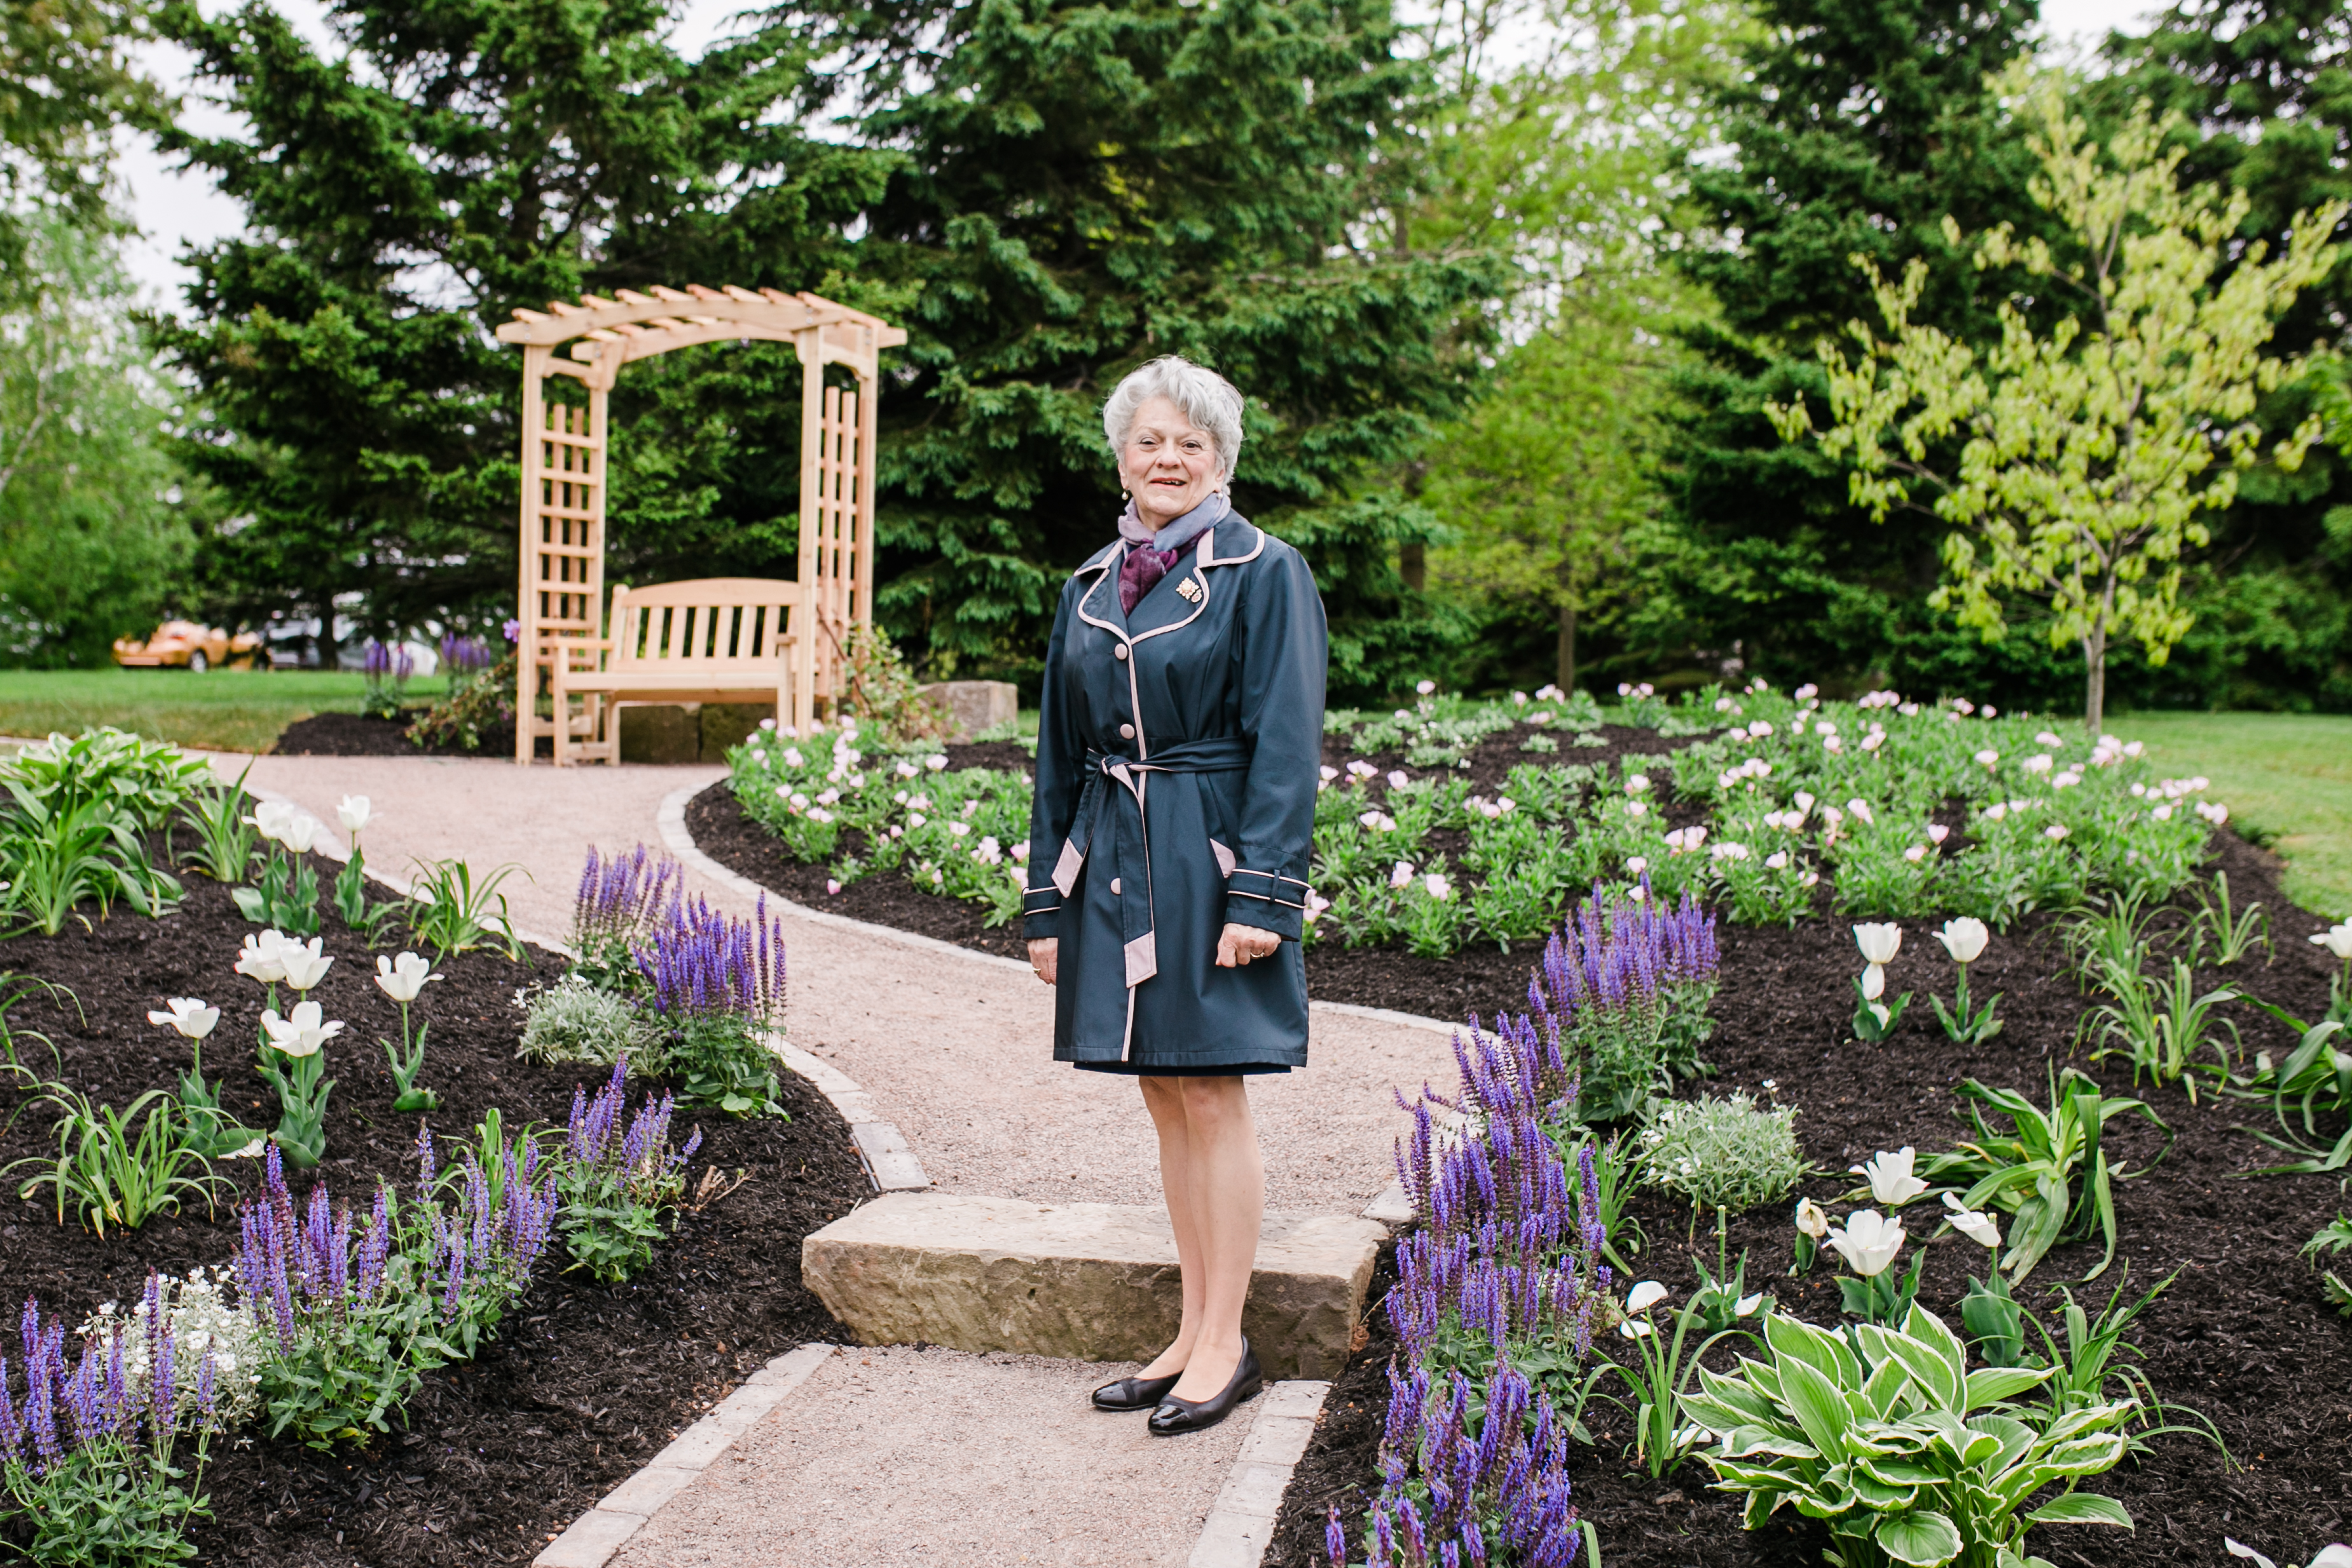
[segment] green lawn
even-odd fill
[[[2289,865],[2284,889],[2299,905],[2334,920],[2352,918],[2352,717],[2240,713],[2133,712],[2111,715],[2107,728],[2122,739],[2146,741],[2158,766],[2171,776],[2204,775],[2213,782],[2212,798],[2226,803],[2240,831],[2269,844]]]
[[[252,752],[266,748],[288,723],[320,711],[358,711],[366,683],[358,672],[306,670],[259,672],[216,669],[195,675],[180,670],[109,669],[57,671],[0,670],[0,734],[31,738],[108,725],[200,748]]]

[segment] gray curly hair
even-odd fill
[[[1194,426],[1211,435],[1223,479],[1233,476],[1243,437],[1243,396],[1223,375],[1180,356],[1169,355],[1150,361],[1123,378],[1106,402],[1103,416],[1105,435],[1115,458],[1122,452],[1139,407],[1153,397],[1166,396]]]

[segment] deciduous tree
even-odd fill
[[[2069,108],[2065,77],[2013,69],[2004,78],[2041,167],[2031,192],[2063,229],[2060,246],[1999,226],[1972,245],[1979,267],[2020,267],[2070,312],[2043,331],[2014,300],[1998,305],[2000,344],[1983,355],[1943,330],[1914,320],[1930,269],[1915,258],[1895,285],[1865,256],[1853,258],[1870,282],[1888,338],[1857,319],[1846,330],[1860,350],[1853,362],[1827,339],[1820,346],[1833,425],[1820,437],[1822,452],[1851,466],[1850,497],[1875,519],[1916,508],[1955,526],[1944,543],[1948,579],[1933,599],[1991,638],[2004,631],[2001,593],[2044,597],[2053,609],[2052,636],[2079,642],[2086,670],[2085,723],[2101,727],[2109,643],[2133,637],[2158,665],[2189,626],[2179,603],[2180,553],[2208,538],[2200,515],[2227,506],[2258,454],[2257,398],[2300,372],[2299,363],[2267,352],[2279,315],[2336,259],[2326,238],[2346,214],[2341,202],[2296,217],[2277,256],[2261,242],[2231,254],[2248,198],[2177,181],[2183,149],[2165,146],[2177,126],[2139,106],[2103,148]],[[1766,405],[1783,439],[1800,440],[1812,428],[1806,403]],[[2315,417],[2273,448],[2273,459],[2291,470],[2320,429]],[[1963,442],[1952,464],[1931,454],[1954,438]],[[1948,216],[1946,238],[1956,252],[1967,242]]]

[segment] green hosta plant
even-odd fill
[[[2067,1409],[2011,1403],[2053,1375],[2049,1368],[1967,1368],[1965,1346],[1934,1314],[1914,1305],[1899,1331],[1866,1324],[1851,1329],[1848,1340],[1776,1312],[1764,1319],[1769,1362],[1742,1358],[1735,1373],[1700,1371],[1701,1392],[1682,1398],[1683,1414],[1714,1440],[1700,1455],[1725,1490],[1745,1494],[1745,1526],[1758,1529],[1784,1506],[1827,1523],[1832,1542],[1826,1560],[1841,1568],[2053,1568],[2022,1545],[2028,1525],[2101,1523],[2132,1528],[2130,1515],[2115,1500],[2071,1489],[2081,1479],[2111,1470],[2127,1449],[2122,1428],[2139,1410],[2134,1399]],[[2026,1500],[2053,1482],[2068,1489],[2028,1513]]]
[[[2165,1132],[2168,1150],[2172,1130],[2145,1101],[2105,1095],[2094,1079],[2070,1068],[2061,1076],[2053,1069],[2046,1110],[2012,1090],[1988,1088],[1971,1078],[1957,1092],[1965,1101],[1976,1138],[1928,1161],[1921,1173],[1929,1182],[1968,1181],[1960,1204],[1968,1210],[1995,1209],[2011,1215],[2009,1251],[2001,1262],[2012,1283],[2021,1282],[2053,1246],[2100,1235],[2106,1249],[2099,1264],[2084,1278],[2095,1278],[2112,1263],[2116,1238],[2113,1184],[2146,1173],[2112,1164],[2102,1142],[2105,1123],[2121,1114],[2137,1113]],[[1983,1106],[2010,1121],[2010,1131],[1998,1133],[1989,1126]]]

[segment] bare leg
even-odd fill
[[[1179,1373],[1186,1365],[1198,1333],[1205,1295],[1206,1266],[1192,1196],[1190,1140],[1181,1089],[1182,1079],[1145,1076],[1137,1079],[1157,1131],[1163,1193],[1177,1246],[1182,1286],[1182,1316],[1177,1339],[1136,1375],[1148,1379]]]
[[[1186,1369],[1171,1395],[1192,1402],[1211,1398],[1226,1387],[1241,1358],[1241,1321],[1260,1237],[1265,1198],[1264,1172],[1244,1077],[1229,1075],[1166,1080],[1180,1088],[1187,1147],[1185,1188],[1192,1208],[1201,1277],[1199,1311],[1194,1312],[1194,1265],[1179,1246],[1185,1270]]]

